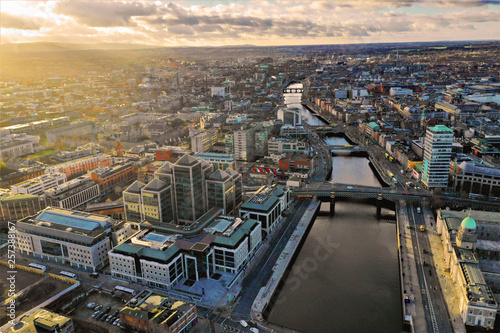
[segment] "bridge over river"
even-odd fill
[[[377,199],[377,215],[380,215],[381,205],[382,200],[386,200],[393,201],[400,200],[416,202],[429,202],[433,196],[431,192],[420,190],[403,190],[392,187],[380,187],[353,185],[329,182],[325,181],[310,184],[297,188],[292,188],[292,193],[298,197],[316,197],[330,199],[330,215],[334,212],[336,198],[346,198]],[[465,206],[467,207],[500,211],[500,203],[494,202],[488,202],[477,200],[460,198],[450,194],[444,193],[438,197],[443,203],[453,206]]]

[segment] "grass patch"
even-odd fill
[[[50,150],[45,150],[37,153],[26,156],[26,159],[33,159],[43,157],[51,154],[57,151],[53,149],[48,149]]]

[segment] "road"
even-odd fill
[[[442,291],[434,264],[431,248],[428,238],[427,231],[421,231],[419,226],[423,225],[427,229],[424,217],[422,213],[418,213],[417,206],[407,205],[413,248],[415,255],[415,262],[421,291],[420,300],[417,298],[416,302],[423,300],[428,332],[452,333],[453,332]]]
[[[263,256],[263,258],[267,258],[264,263],[255,267],[245,279],[242,286],[242,291],[240,294],[240,299],[233,311],[233,317],[237,317],[243,319],[249,319],[252,305],[260,289],[266,285],[272,274],[272,269],[301,218],[309,204],[311,200],[300,200],[295,213],[289,215],[273,238],[273,240]]]

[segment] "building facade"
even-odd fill
[[[92,272],[103,268],[108,262],[108,253],[111,249],[112,245],[110,241],[113,223],[109,217],[81,212],[48,207],[36,215],[19,220],[16,225],[17,239],[17,245],[20,253],[58,263],[67,264],[74,268]]]
[[[50,206],[68,209],[84,209],[87,203],[92,203],[100,197],[99,186],[97,183],[91,180],[89,176],[80,176],[80,177],[73,179],[58,186],[44,191]]]
[[[448,186],[449,170],[453,140],[453,131],[448,127],[440,125],[435,125],[437,126],[427,128],[424,144],[424,164],[423,169],[424,171],[422,179],[423,183],[430,189],[435,188],[445,188]]]
[[[44,193],[44,191],[55,188],[66,182],[66,175],[63,173],[54,172],[52,173],[48,173],[26,181],[16,184],[12,185],[12,194],[18,194],[22,193],[25,194],[40,195]]]

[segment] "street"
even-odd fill
[[[435,267],[432,253],[427,233],[427,227],[423,214],[417,211],[417,206],[408,205],[407,207],[413,247],[418,278],[421,290],[420,300],[416,297],[416,302],[423,301],[428,332],[453,332],[450,322],[445,302]],[[425,231],[421,231],[420,227],[424,225]]]

